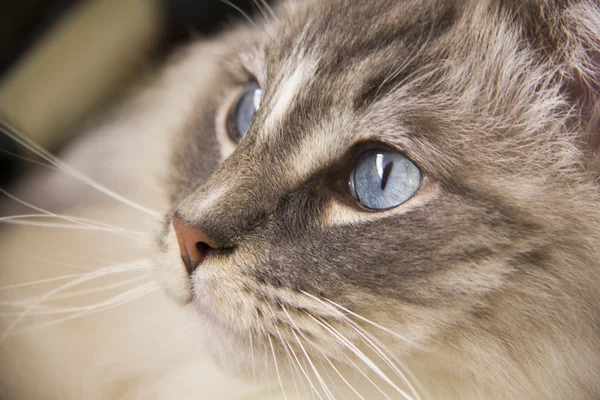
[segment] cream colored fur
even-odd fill
[[[587,53],[580,51],[599,37],[598,9],[590,1],[569,11],[590,31],[573,38],[571,31],[560,37],[565,51],[554,58],[534,65],[531,52],[517,47],[520,38],[505,15],[489,17],[488,3],[472,1],[470,17],[459,21],[471,40],[463,49],[454,36],[442,36],[438,47],[456,50],[424,79],[410,80],[395,93],[400,101],[376,108],[346,133],[352,141],[372,131],[370,121],[378,120],[379,140],[410,148],[423,169],[439,173],[414,199],[384,216],[412,215],[445,196],[465,220],[474,212],[484,221],[505,210],[486,213],[485,204],[497,204],[537,223],[521,227],[508,217],[492,227],[480,222],[471,239],[484,249],[501,249],[474,261],[468,259],[415,279],[409,289],[417,300],[431,300],[429,306],[358,290],[340,296],[348,303],[363,307],[371,320],[379,321],[408,340],[404,343],[389,335],[381,339],[415,376],[410,379],[425,400],[474,400],[591,399],[598,366],[598,335],[592,322],[597,316],[597,264],[599,239],[597,174],[582,167],[585,152],[576,148],[576,136],[586,129],[570,120],[559,82],[581,72],[589,78]],[[157,260],[160,268],[115,273],[86,284],[87,289],[148,275],[145,295],[115,308],[46,327],[38,325],[59,319],[60,315],[34,317],[36,305],[18,303],[32,296],[42,301],[58,284],[0,289],[1,331],[9,335],[0,341],[1,399],[274,399],[281,397],[278,374],[286,355],[280,347],[273,350],[281,364],[274,363],[266,344],[276,331],[291,336],[300,330],[278,324],[288,311],[282,307],[254,320],[255,303],[268,310],[257,294],[297,308],[296,318],[303,331],[317,338],[309,353],[342,358],[349,349],[306,311],[328,319],[352,340],[360,341],[360,333],[343,324],[348,314],[288,287],[270,287],[245,278],[269,247],[240,248],[226,260],[215,258],[190,279],[181,264],[174,231],[162,218],[172,205],[164,190],[172,143],[185,148],[200,99],[212,90],[210,78],[220,66],[212,62],[232,41],[246,37],[244,29],[212,42],[202,42],[188,49],[104,125],[85,138],[64,156],[70,164],[130,199],[154,210],[156,214],[138,211],[67,177],[63,172],[40,172],[15,192],[19,197],[61,214],[88,218],[149,235],[135,240],[112,233],[11,226],[0,230],[0,278],[3,287],[80,272],[76,267],[149,259]],[[228,161],[232,169],[220,168],[202,188],[195,187],[177,205],[198,220],[230,198],[238,202],[240,172],[252,158],[236,151]],[[406,114],[439,108],[447,150],[438,152],[433,140],[411,141],[396,131],[397,123],[388,116],[399,108]],[[220,321],[193,315],[191,284],[209,292],[221,317],[262,339],[261,347],[248,352],[248,343]],[[329,152],[317,153],[317,159],[305,160],[324,142],[309,136],[291,157],[302,172],[285,176],[299,183],[325,163]],[[321,221],[325,227],[351,226],[383,217],[331,201]],[[312,66],[284,72],[282,87],[300,91]],[[61,307],[79,307],[107,300],[102,293],[92,292],[82,300],[60,302]],[[453,179],[492,198],[465,195],[442,187]],[[459,243],[443,237],[434,251],[450,254]],[[152,236],[165,226],[164,246],[157,259]],[[246,380],[222,373],[208,353],[235,374],[238,366]],[[342,393],[329,397],[352,398],[350,387],[333,378]],[[283,111],[275,103],[276,118],[266,121],[269,127],[282,124]],[[364,71],[356,69],[339,86],[350,87]],[[287,399],[296,397],[289,375],[283,377]],[[382,398],[377,390],[360,386],[366,399]],[[340,371],[360,381],[360,366]],[[426,85],[430,95],[419,86],[438,73],[445,78]],[[296,374],[301,393],[310,393],[306,380]],[[512,103],[494,91],[500,86],[513,96]],[[292,104],[298,97],[284,92],[282,104]],[[364,323],[363,328],[375,336],[383,330]],[[496,55],[483,61],[472,56],[488,51]],[[540,268],[531,249],[547,257]],[[450,212],[439,215],[450,225],[456,222]],[[231,146],[222,146],[221,160],[232,152]],[[266,24],[266,32],[277,33],[275,22]],[[524,159],[521,176],[511,169]],[[452,137],[460,128],[475,134]],[[221,106],[215,117],[220,121],[225,113]],[[340,126],[331,121],[321,121],[323,126]],[[398,384],[397,394],[410,385]],[[563,210],[556,219],[551,210]],[[325,49],[330,43],[316,40]],[[578,198],[577,208],[568,202]],[[314,376],[310,384],[320,386]]]
[[[226,375],[213,363],[190,333],[192,329],[185,321],[183,310],[164,295],[154,282],[154,268],[141,271],[118,273],[77,286],[77,290],[91,289],[140,277],[141,281],[111,292],[100,292],[68,299],[59,304],[63,307],[77,307],[104,302],[111,297],[144,284],[155,289],[138,299],[117,307],[46,327],[37,325],[58,320],[76,313],[24,318],[14,329],[14,335],[0,341],[0,396],[3,400],[52,399],[264,399],[268,392],[261,386]],[[86,218],[145,233],[148,237],[126,238],[110,232],[4,225],[0,231],[0,282],[2,287],[98,270],[108,265],[151,258],[158,220],[110,198],[63,172],[41,170],[15,192],[21,197],[59,214]],[[191,106],[195,92],[202,89],[204,72],[212,68],[210,54],[219,49],[218,44],[203,43],[197,46],[194,56],[175,63],[148,88],[144,89],[103,125],[75,144],[64,156],[64,160],[76,169],[101,182],[124,196],[159,212],[164,212],[169,202],[163,189],[170,139]],[[27,307],[7,307],[5,303],[37,298],[69,281],[69,279],[21,288],[0,290],[1,313],[26,311]],[[181,73],[198,77],[193,86],[179,84],[177,78]],[[3,333],[16,318],[4,316],[0,319],[0,329]],[[31,213],[31,209],[9,206],[16,213]],[[66,220],[50,219],[45,222],[69,224]],[[29,328],[35,329],[28,333],[18,333]],[[63,290],[62,294],[73,292],[72,288]]]

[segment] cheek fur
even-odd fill
[[[319,222],[325,234],[315,241],[315,232],[302,233],[308,214],[302,212],[305,197],[274,202],[280,182],[301,184],[316,170],[330,162],[331,151],[344,130],[337,125],[328,136],[320,135],[291,143],[311,131],[305,119],[324,121],[328,118],[317,111],[332,108],[330,100],[317,94],[334,90],[311,90],[308,84],[299,89],[305,74],[275,63],[273,69],[282,72],[283,88],[290,95],[267,107],[275,113],[253,145],[262,146],[261,138],[270,139],[263,152],[249,152],[250,146],[240,146],[229,159],[226,170],[234,183],[245,179],[247,184],[232,191],[232,196],[196,197],[188,204],[190,213],[201,204],[204,212],[198,217],[220,229],[231,228],[224,236],[235,239],[236,256],[206,262],[190,282],[181,264],[173,231],[168,231],[166,251],[161,255],[161,284],[170,295],[185,304],[194,296],[206,303],[210,311],[203,315],[195,301],[188,306],[211,350],[223,360],[247,360],[249,340],[268,354],[269,347],[282,358],[281,346],[285,342],[301,355],[295,343],[302,338],[310,356],[342,359],[343,342],[310,317],[325,321],[354,343],[362,341],[343,318],[331,319],[326,310],[315,310],[315,303],[306,304],[303,292],[330,299],[403,336],[400,341],[376,334],[396,355],[409,356],[422,348],[435,355],[427,366],[428,354],[420,353],[412,365],[423,365],[423,377],[442,385],[462,369],[465,377],[457,386],[468,387],[475,379],[502,381],[502,373],[508,377],[500,396],[479,393],[455,398],[518,398],[509,391],[532,385],[519,379],[524,367],[541,387],[552,387],[538,377],[551,370],[548,356],[570,351],[571,343],[532,355],[550,332],[556,331],[575,344],[585,335],[566,336],[567,329],[561,329],[560,313],[543,319],[545,310],[561,308],[564,315],[584,317],[585,313],[565,312],[568,296],[553,304],[552,281],[566,283],[581,271],[591,276],[592,261],[572,273],[565,266],[575,264],[580,252],[567,253],[561,262],[539,261],[539,252],[562,242],[553,236],[547,244],[539,232],[523,222],[539,212],[514,213],[531,203],[523,185],[519,184],[515,207],[491,202],[489,190],[473,197],[468,205],[462,197],[435,203],[447,189],[432,185],[431,190],[407,202],[397,220],[386,221],[387,214],[367,215],[331,202]],[[553,170],[555,148],[538,146],[553,141],[555,116],[554,99],[542,97],[554,89],[539,90],[542,69],[528,61],[536,55],[514,50],[521,41],[509,28],[500,40],[478,36],[464,42],[474,56],[465,60],[464,48],[453,54],[456,42],[448,46],[446,29],[440,29],[442,60],[450,59],[470,73],[441,68],[424,80],[426,87],[410,80],[411,75],[395,74],[402,89],[380,110],[371,115],[364,131],[373,132],[374,120],[389,121],[390,127],[379,126],[379,132],[393,132],[387,141],[398,144],[398,121],[415,130],[412,151],[423,161],[425,170],[437,171],[440,182],[465,185],[465,176],[497,176],[497,170],[514,151],[528,155],[516,157],[507,176],[512,182],[515,169],[541,174],[545,180],[556,182],[543,165]],[[204,152],[182,152],[190,176],[185,183],[206,184],[198,175],[207,169],[198,163]],[[328,79],[323,79],[325,68],[320,68],[319,84],[345,77],[337,68]],[[353,55],[346,42],[343,52],[328,43],[336,59]],[[574,295],[581,293],[597,298],[584,282],[578,282]],[[344,20],[336,37],[352,40],[354,31],[344,34],[348,24]],[[297,99],[303,102],[286,124],[287,113]],[[491,48],[499,56],[482,61],[479,56]],[[540,219],[566,212],[572,207],[558,207]],[[273,168],[274,155],[293,162]],[[328,33],[335,28],[335,15],[325,19]],[[450,10],[431,24],[436,27],[455,11]],[[220,126],[217,130],[221,147],[228,145]],[[542,367],[533,370],[526,363],[538,359]],[[431,53],[421,62],[417,53],[415,64],[427,66]],[[548,133],[532,146],[531,136]],[[230,160],[244,157],[251,162],[235,164]],[[257,178],[262,169],[268,169],[268,179]],[[499,71],[507,80],[489,80]],[[568,326],[588,326],[583,318]],[[398,8],[398,21],[410,15]],[[595,228],[583,221],[579,225],[596,233]],[[511,281],[527,278],[521,288]],[[349,87],[343,81],[328,88]],[[472,117],[473,99],[480,104]],[[509,133],[496,136],[505,124]],[[500,199],[515,197],[503,190]],[[550,271],[544,282],[541,266]],[[526,127],[521,138],[511,136]],[[390,51],[396,61],[403,53]],[[289,212],[275,214],[288,204]],[[357,40],[357,48],[371,47]],[[542,394],[524,398],[551,398]],[[221,152],[225,157],[232,151],[231,147]],[[363,77],[351,76],[352,81],[360,82]],[[446,369],[440,380],[434,374]],[[506,350],[519,356],[506,357]],[[367,93],[375,86],[369,80]],[[573,242],[561,249],[575,248]],[[557,237],[566,235],[556,228]],[[254,256],[241,261],[248,252]],[[351,57],[347,65],[357,65]],[[216,130],[208,123],[206,131]],[[376,217],[381,224],[370,224]],[[523,81],[523,73],[532,79]],[[276,90],[273,99],[281,99]],[[386,141],[382,133],[376,139]]]

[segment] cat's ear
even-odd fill
[[[581,132],[579,143],[583,151],[590,151],[600,156],[600,50],[596,49],[588,50],[582,62],[574,68],[565,81],[566,94],[573,107],[579,128]]]
[[[578,141],[583,151],[595,153],[600,160],[600,9],[595,1],[586,0],[579,2],[567,2],[559,1],[554,3],[559,11],[557,19],[560,22],[550,28],[560,39],[556,42],[558,54],[554,54],[555,59],[565,63],[563,71],[563,80],[567,97],[571,103],[581,136]]]
[[[569,122],[574,123],[573,129],[581,133],[576,143],[581,150],[597,155],[600,161],[600,8],[595,0],[572,1],[568,0],[520,0],[508,2],[515,8],[514,13],[522,18],[526,27],[526,32],[551,64],[555,64],[557,76],[561,83],[563,95],[572,111],[572,118]]]

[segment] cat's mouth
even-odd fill
[[[195,295],[192,302],[196,313],[204,320],[212,326],[221,330],[226,330],[229,332],[233,333],[232,329],[220,319],[217,315],[213,310],[210,299],[206,296],[197,296]]]
[[[203,280],[202,273],[198,273],[193,276],[192,283],[192,300],[191,302],[196,313],[200,318],[204,320],[212,326],[229,330],[231,329],[217,314],[214,310],[215,306],[208,293],[206,287],[206,276]]]
[[[235,316],[233,320],[227,318],[229,309],[225,303],[236,303],[235,300],[228,296],[219,295],[220,290],[218,285],[219,277],[217,276],[207,268],[198,271],[190,278],[191,286],[191,296],[190,307],[193,311],[195,320],[200,322],[200,325],[203,330],[209,329],[216,333],[222,337],[226,336],[230,339],[238,340],[246,337],[241,328],[235,324]]]

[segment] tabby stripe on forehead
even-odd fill
[[[424,21],[416,20],[412,25],[404,26],[394,21],[386,21],[379,26],[375,26],[365,35],[329,47],[321,57],[321,63],[318,68],[319,74],[328,76],[327,81],[335,81],[346,77],[350,83],[363,82],[353,99],[353,108],[358,111],[382,98],[395,88],[414,71],[417,66],[423,65],[423,52],[437,40],[449,32],[456,22],[456,11],[450,6],[446,5],[443,9],[437,10],[433,19]],[[397,58],[397,54],[405,54],[404,58]],[[368,68],[357,68],[365,64]],[[358,70],[360,75],[356,75]]]
[[[282,79],[279,85],[271,99],[270,104],[270,112],[265,123],[265,127],[267,133],[273,130],[281,120],[288,110],[293,106],[293,102],[302,88],[308,81],[313,74],[315,68],[315,64],[304,60],[302,62],[298,62],[297,66],[291,74]],[[290,61],[284,68],[294,64]]]

